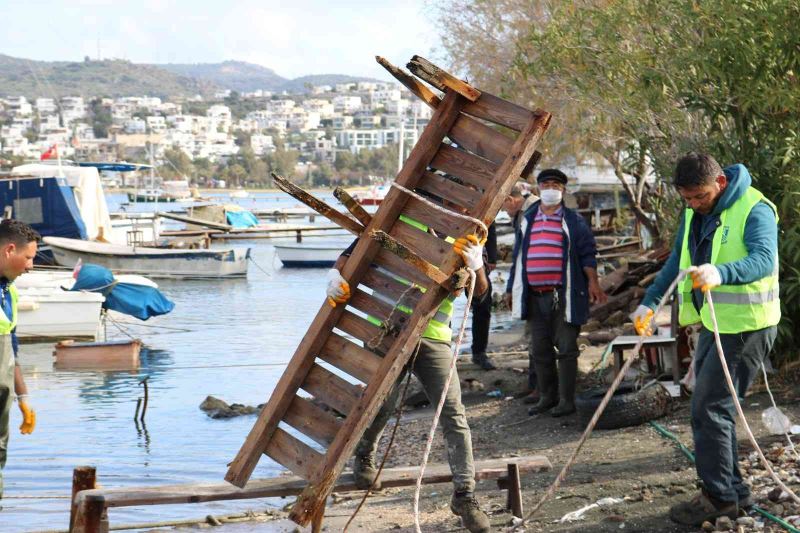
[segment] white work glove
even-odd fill
[[[343,278],[338,270],[334,268],[329,270],[327,274],[328,283],[326,291],[327,299],[328,303],[335,308],[337,303],[345,303],[350,297],[350,290],[349,283]]]
[[[633,322],[636,333],[641,336],[651,336],[653,332],[652,329],[652,320],[655,312],[650,308],[641,304],[637,308],[629,317]]]
[[[454,250],[461,255],[466,266],[472,270],[476,271],[483,267],[483,242],[479,242],[478,238],[475,234],[471,234],[464,237],[456,239],[453,245]]]
[[[693,288],[700,288],[704,292],[712,289],[722,284],[721,275],[716,266],[707,263],[702,265],[690,267],[689,272],[693,280]]]

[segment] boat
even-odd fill
[[[229,197],[231,198],[240,199],[249,197],[249,193],[247,190],[243,189],[237,189],[229,192]]]
[[[130,202],[174,202],[175,199],[167,196],[164,190],[159,188],[150,188],[146,189],[136,189],[135,191],[126,193]]]
[[[138,339],[97,342],[75,342],[71,340],[63,341],[55,345],[54,356],[54,368],[61,370],[77,370],[86,369],[95,370],[99,369],[108,370],[133,370],[140,367],[140,351],[143,343]]]
[[[329,268],[333,266],[340,255],[347,245],[339,243],[335,244],[328,244],[322,243],[318,244],[294,243],[276,243],[274,246],[278,257],[282,262],[284,267],[297,268]]]
[[[363,206],[378,206],[385,198],[391,187],[389,184],[378,184],[370,187],[366,192],[357,194],[355,198],[358,203]]]
[[[79,261],[101,265],[117,273],[142,275],[152,278],[181,279],[232,278],[246,278],[250,248],[200,249],[176,249],[130,246],[58,237],[44,237],[44,241],[51,249],[56,262],[60,265],[72,268]]]
[[[70,291],[58,287],[46,286],[18,287],[18,307],[17,336],[20,342],[39,342],[66,339],[87,340],[92,341],[98,338],[101,328],[101,309],[105,299],[101,293]],[[25,278],[26,274],[19,279]]]

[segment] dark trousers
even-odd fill
[[[486,292],[479,298],[473,298],[472,303],[472,354],[485,353],[487,349],[491,318],[492,300],[492,288],[491,281],[489,281],[489,286]]]
[[[751,491],[744,484],[739,470],[735,422],[737,416],[732,398],[726,383],[714,340],[713,332],[703,328],[700,333],[694,357],[695,386],[691,401],[691,418],[696,458],[696,470],[707,492],[718,500],[732,502],[746,498]],[[752,383],[761,365],[771,350],[777,334],[777,327],[773,326],[764,329],[736,334],[720,334],[721,341],[728,368],[739,398],[743,399],[746,391]]]
[[[563,302],[559,300],[554,292],[540,294],[530,289],[528,300],[528,320],[530,333],[529,342],[529,383],[532,389],[536,387],[536,375],[534,369],[537,364],[555,368],[557,359],[577,358],[580,353],[577,340],[581,327],[570,324],[565,321]]]

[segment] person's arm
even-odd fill
[[[506,293],[511,293],[513,289],[514,278],[516,269],[516,258],[520,252],[522,239],[525,237],[521,233],[521,218],[520,223],[515,230],[515,238],[513,247],[511,264],[506,289]]]
[[[496,267],[497,261],[497,241],[496,226],[494,221],[488,228],[487,240],[485,244],[485,248],[487,253],[487,273],[492,271]]]
[[[587,278],[590,303],[602,304],[608,300],[608,297],[602,289],[599,283],[599,280],[596,268],[588,267],[583,267],[583,270]]]
[[[678,229],[673,247],[669,257],[651,285],[647,289],[640,304],[655,311],[666,291],[677,276],[679,272],[681,250],[683,246],[684,227],[685,221],[684,213],[681,213],[681,222]]]
[[[778,233],[777,220],[774,212],[768,204],[761,202],[753,207],[746,221],[744,236],[744,242],[748,252],[747,256],[739,260],[723,264],[715,265],[720,273],[722,284],[731,285],[743,285],[760,279],[772,274],[776,268],[778,245]]]
[[[581,216],[577,214],[577,238],[576,247],[581,267],[586,277],[590,303],[603,303],[607,301],[607,296],[600,286],[597,271],[597,250],[595,238],[589,226]]]
[[[26,397],[28,394],[28,389],[26,384],[19,364],[15,364],[14,375],[15,392],[18,397]]]

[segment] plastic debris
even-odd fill
[[[558,522],[563,523],[578,521],[584,519],[587,512],[593,509],[618,504],[623,502],[622,498],[607,497],[599,500],[592,504],[583,507],[575,511],[570,512],[564,515]]]

